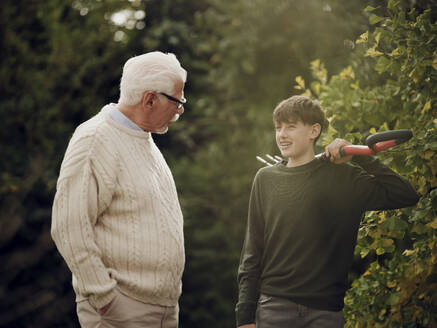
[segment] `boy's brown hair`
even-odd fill
[[[317,100],[311,100],[310,98],[303,96],[293,96],[280,102],[273,111],[273,118],[274,124],[283,123],[296,122],[300,121],[307,125],[312,125],[318,123],[321,127],[321,131],[328,126],[328,122],[325,117],[323,110],[320,104]],[[320,133],[313,143],[316,143],[321,133]]]

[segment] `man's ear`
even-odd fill
[[[142,107],[148,109],[152,110],[154,106],[153,106],[154,104],[157,100],[156,94],[152,91],[147,91],[143,93],[141,100]]]

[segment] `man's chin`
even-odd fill
[[[164,127],[166,128],[162,128],[154,132],[156,134],[164,134],[168,132],[168,126]]]
[[[178,114],[176,114],[168,124],[164,127],[155,131],[154,133],[158,134],[162,134],[167,133],[168,129],[168,127],[178,120],[180,115]]]
[[[155,131],[154,133],[159,134],[164,134],[168,132],[168,130],[169,126],[178,120],[180,116],[179,114],[175,114],[175,116],[170,120],[166,126]]]

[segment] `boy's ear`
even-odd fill
[[[321,131],[321,125],[318,123],[316,123],[312,125],[311,133],[311,137],[314,139],[315,139],[320,135]]]

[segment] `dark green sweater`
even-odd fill
[[[255,313],[260,292],[269,295],[285,298],[309,307],[323,310],[338,311],[343,308],[343,300],[347,286],[347,276],[352,260],[360,221],[365,211],[400,208],[414,205],[420,199],[408,182],[380,163],[377,158],[356,156],[352,160],[361,167],[345,164],[334,164],[316,159],[309,163],[298,167],[290,168],[282,164],[260,169],[254,180],[250,199],[247,229],[238,273],[239,289],[239,299],[236,309],[238,326],[255,322]]]

